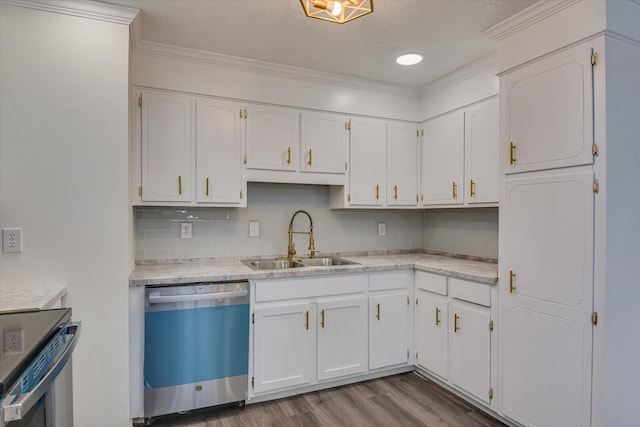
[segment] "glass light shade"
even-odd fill
[[[308,17],[325,20],[331,22],[342,24],[373,12],[373,0],[300,0],[305,13]]]

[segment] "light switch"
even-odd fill
[[[386,236],[386,224],[384,223],[378,223],[378,236]]]
[[[260,235],[259,221],[250,221],[249,224],[249,237],[259,237]]]
[[[181,223],[180,236],[181,239],[191,239],[192,237],[192,223]]]

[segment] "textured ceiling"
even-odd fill
[[[299,0],[107,0],[107,2],[141,9],[143,40],[334,73],[412,87],[420,87],[495,51],[495,43],[482,34],[483,30],[533,4],[537,0],[374,0],[374,13],[343,25],[307,18],[304,14]],[[401,67],[394,62],[399,53],[418,52],[424,56],[423,63],[410,67]]]

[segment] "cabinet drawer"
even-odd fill
[[[393,272],[374,273],[369,275],[369,291],[391,290],[398,289],[404,289],[408,288],[411,271],[395,271]]]
[[[307,278],[292,279],[271,281],[257,281],[255,288],[255,302],[278,301],[292,299],[325,296],[332,296],[356,293],[363,293],[366,288],[366,275],[356,275],[354,276],[326,276]]]
[[[470,302],[489,307],[491,306],[491,285],[482,284],[480,283],[467,281],[458,279],[450,278],[449,281],[449,295],[454,298]]]
[[[444,276],[420,271],[416,271],[415,276],[415,282],[417,288],[443,295],[447,295],[447,278],[448,277]]]

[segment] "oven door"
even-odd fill
[[[11,389],[0,403],[0,427],[73,427],[72,376],[71,356],[80,334],[80,322],[74,322],[62,327],[61,332],[56,334],[24,372],[20,379]]]

